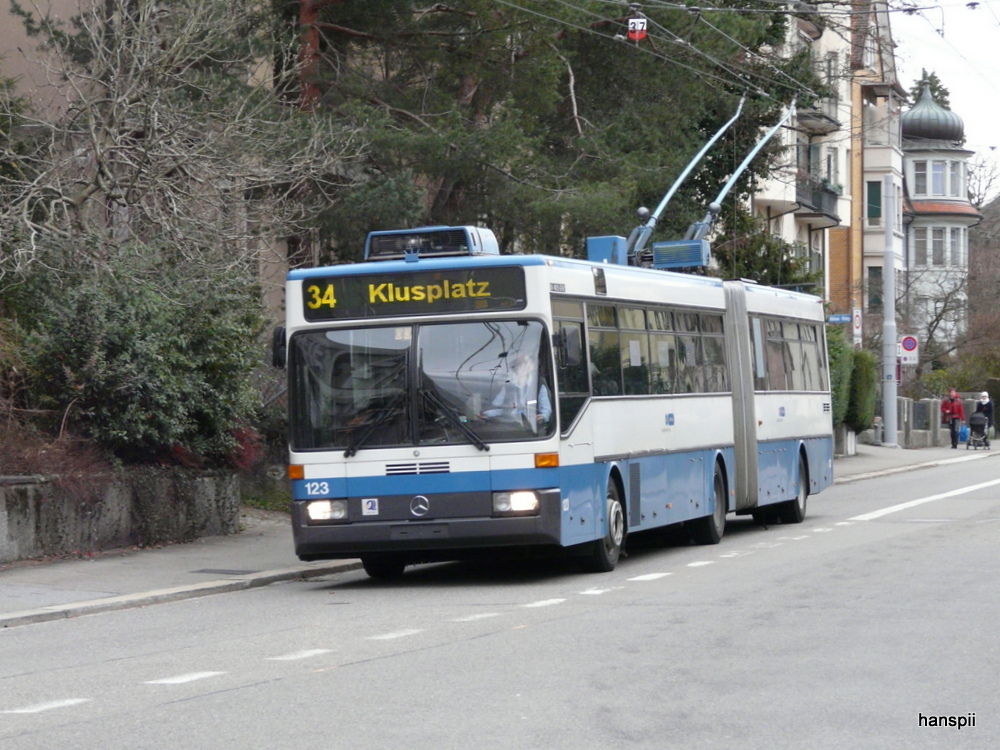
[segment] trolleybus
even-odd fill
[[[373,233],[366,242],[366,263],[292,270],[286,281],[287,325],[275,331],[275,363],[287,366],[292,517],[296,555],[303,560],[359,558],[372,577],[396,577],[410,564],[462,558],[501,547],[577,554],[594,571],[614,570],[627,535],[681,524],[698,543],[718,543],[731,513],[796,523],[804,519],[808,497],[832,483],[833,448],[830,392],[822,302],[814,296],[754,284],[618,264],[540,255],[500,255],[491,232],[476,227],[434,228]]]

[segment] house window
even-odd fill
[[[953,228],[950,230],[951,238],[951,266],[960,267],[964,266],[964,249],[962,239],[962,228]]]
[[[946,261],[945,256],[945,228],[934,228],[932,231],[932,263],[936,266],[944,266]]]
[[[867,184],[867,218],[869,226],[880,226],[882,213],[882,183],[878,181],[869,181]]]
[[[927,228],[914,228],[914,266],[927,266]]]
[[[882,266],[872,266],[868,268],[868,290],[869,310],[875,310],[882,308],[883,284]]]
[[[962,163],[957,161],[952,161],[950,164],[950,195],[953,197],[961,197],[962,185],[961,172],[962,174]]]
[[[927,161],[916,161],[913,163],[914,173],[914,195],[927,195]]]
[[[828,147],[826,151],[825,170],[825,178],[831,186],[839,184],[838,167],[838,155],[836,147]]]
[[[946,194],[945,189],[945,175],[946,161],[934,161],[932,164],[932,194],[936,196],[943,196]]]

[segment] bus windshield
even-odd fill
[[[344,450],[349,455],[369,448],[470,443],[486,451],[488,442],[537,439],[551,435],[555,427],[550,356],[544,325],[534,320],[491,321],[483,321],[296,332],[289,343],[291,442],[292,450]]]

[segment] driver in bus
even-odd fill
[[[493,407],[482,412],[480,417],[525,424],[533,431],[537,431],[537,427],[548,422],[552,413],[551,401],[548,389],[544,382],[538,382],[535,398],[530,398],[532,385],[536,379],[536,367],[534,359],[527,352],[520,352],[515,356],[510,372],[510,377],[493,400]],[[531,423],[534,414],[534,424]]]

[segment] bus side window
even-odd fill
[[[587,365],[582,350],[582,322],[558,321],[554,323],[557,364],[558,370],[557,376],[559,409],[563,429],[569,427],[589,396],[589,384],[587,376]]]
[[[677,368],[677,351],[675,338],[672,334],[651,333],[652,381],[652,393],[659,394],[669,394],[676,392]]]
[[[755,317],[751,319],[751,337],[753,352],[753,365],[754,387],[754,391],[763,391],[767,390],[767,369],[765,361],[766,354],[762,321],[760,318]]]
[[[621,363],[619,345],[619,335],[617,331],[608,331],[591,329],[589,333],[591,372],[593,387],[593,396],[607,396],[620,395],[622,391],[621,382]]]

